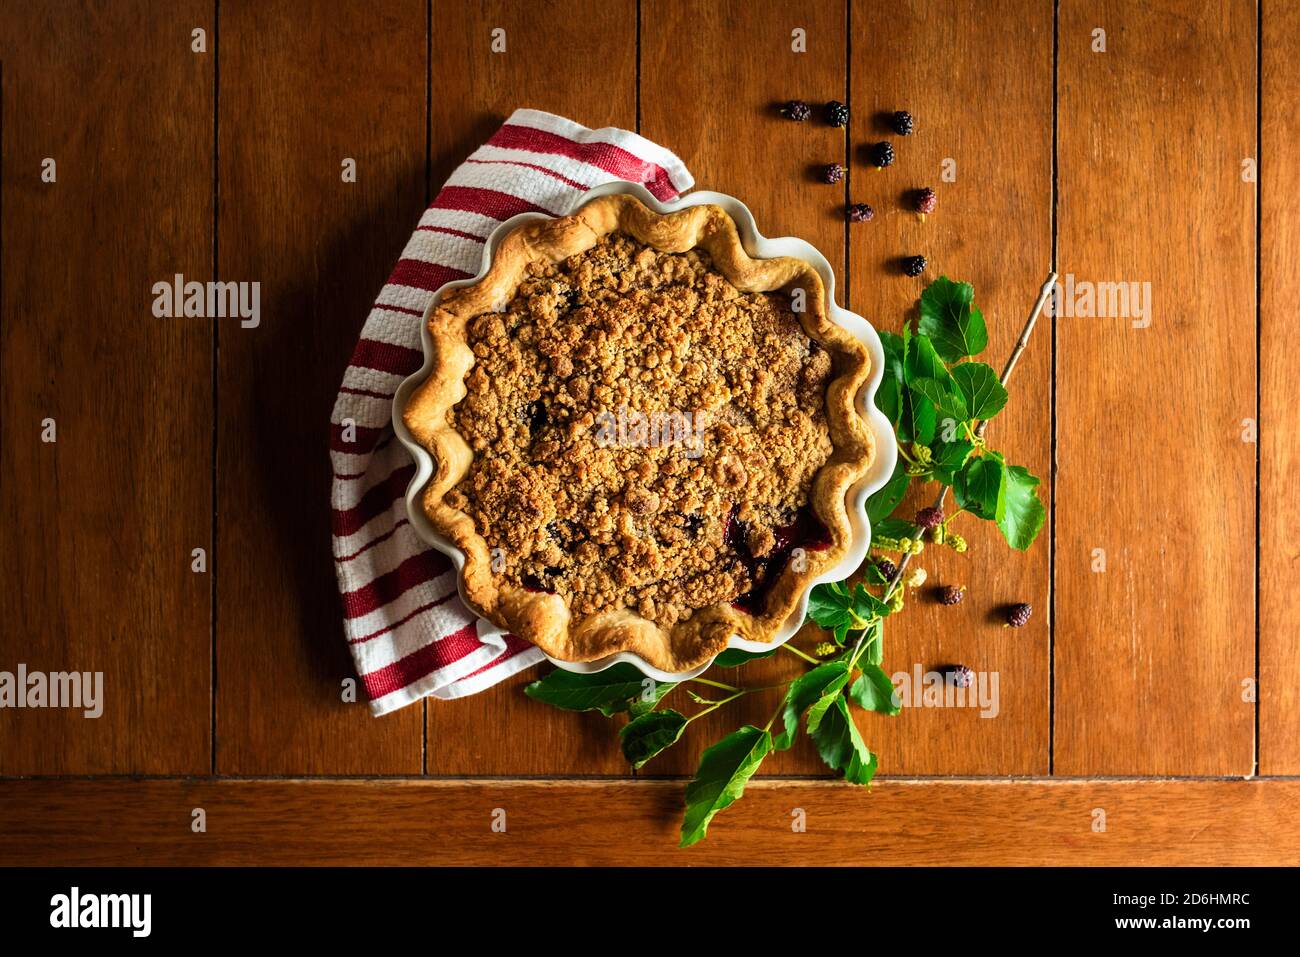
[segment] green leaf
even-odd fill
[[[876,538],[898,539],[915,537],[917,526],[904,520],[893,518],[888,518],[872,524],[873,543]]]
[[[946,389],[937,379],[921,377],[913,380],[909,383],[909,387],[923,396],[930,399],[935,405],[941,405],[946,399],[948,394]]]
[[[974,449],[974,444],[966,440],[959,440],[949,443],[939,443],[932,447],[933,474],[942,483],[950,486],[954,484],[957,474],[963,468]]]
[[[633,768],[639,769],[650,759],[676,742],[680,737],[687,724],[687,718],[674,710],[669,709],[643,714],[626,724],[619,732],[623,753]]]
[[[877,406],[886,417],[893,428],[898,429],[902,413],[902,387],[897,380],[886,378],[876,392],[875,401]]]
[[[833,691],[829,691],[816,701],[808,710],[806,722],[809,734],[815,734],[824,716],[836,701],[842,700],[840,695],[847,680]]]
[[[945,385],[950,382],[950,375],[944,362],[931,339],[925,335],[916,335],[909,338],[907,344],[907,351],[904,358],[904,379],[910,385],[921,378],[930,378],[938,380]]]
[[[897,429],[897,434],[900,441],[917,443],[927,446],[934,438],[938,421],[937,408],[933,402],[914,391],[908,389],[903,398],[903,414]]]
[[[862,661],[872,665],[880,665],[883,658],[883,620],[876,620],[866,634],[864,640],[864,649],[862,653]]]
[[[1031,545],[1045,522],[1045,509],[1036,492],[1040,480],[1021,466],[1011,466],[1006,469],[1005,513],[998,521],[998,525],[1009,545],[1018,550],[1024,551]]]
[[[823,760],[831,769],[843,771],[846,780],[852,783],[864,785],[869,784],[877,769],[877,758],[865,745],[853,721],[845,699],[841,696],[836,698],[825,714],[813,738]]]
[[[846,663],[838,660],[819,665],[792,682],[787,692],[783,710],[784,731],[775,737],[774,746],[776,750],[785,750],[791,747],[797,734],[800,720],[804,712],[815,705],[824,697],[837,695],[848,682],[849,672]]]
[[[768,658],[776,653],[776,649],[760,652],[749,652],[734,648],[727,648],[715,658],[713,664],[718,667],[733,668],[754,660]]]
[[[885,366],[882,381],[875,398],[877,406],[896,428],[902,412],[901,402],[904,389],[903,363],[906,345],[902,337],[893,333],[879,332],[885,356]]]
[[[607,717],[628,710],[634,698],[639,698],[649,689],[648,680],[633,664],[621,663],[594,674],[577,674],[559,668],[525,687],[525,693],[532,698],[565,710],[576,711],[598,710]]]
[[[973,303],[974,290],[970,284],[953,282],[946,277],[940,277],[929,284],[922,294],[919,305],[920,318],[916,329],[919,333],[930,338],[939,354],[949,362],[956,362],[963,358],[979,354],[988,344],[987,328],[981,312]]]
[[[910,383],[910,387],[930,400],[937,408],[939,412],[959,422],[963,422],[971,417],[967,410],[966,398],[955,384],[947,384],[938,379],[928,378],[918,378]],[[964,368],[959,365],[957,369]]]
[[[853,593],[853,604],[852,609],[855,615],[864,621],[876,618],[882,618],[889,614],[889,607],[883,601],[866,589],[864,585],[859,582]]]
[[[991,418],[1007,404],[1008,394],[991,367],[983,363],[963,363],[952,369],[952,375],[963,395],[969,411],[969,418],[978,420]]]
[[[846,592],[831,585],[823,584],[814,587],[809,595],[808,615],[815,623],[824,628],[833,628],[842,623],[851,620],[850,612],[853,602],[851,596]]]
[[[897,715],[901,709],[889,676],[876,664],[868,663],[862,666],[862,673],[853,683],[848,692],[850,699],[864,709],[888,715]]]
[[[832,630],[836,642],[842,645],[849,631],[863,627],[868,611],[858,614],[858,606],[870,608],[870,602],[849,592],[844,582],[816,585],[810,594],[807,618],[821,627]],[[865,590],[859,585],[858,590]]]
[[[900,420],[897,426],[898,440],[928,445],[933,440],[938,416],[938,408],[935,402],[909,388],[903,391]],[[950,375],[930,340],[923,336],[905,336],[904,379],[909,384],[920,379],[935,379],[946,385],[951,383]]]
[[[906,351],[906,342],[903,335],[881,330],[878,334],[885,354],[887,366],[891,359],[901,363]]]
[[[716,813],[726,808],[742,795],[746,784],[772,749],[772,738],[768,732],[752,726],[744,726],[705,751],[694,779],[685,791],[686,810],[681,829],[680,847],[691,846],[705,837],[709,823]]]
[[[628,707],[629,714],[634,718],[652,711],[665,696],[677,686],[677,682],[661,682],[655,681],[653,688],[647,688],[643,682],[641,693],[631,700]]]
[[[884,486],[868,498],[866,504],[866,513],[869,521],[874,524],[890,515],[902,500],[908,488],[911,479],[906,473],[905,461],[900,456],[897,461],[894,473]]]
[[[992,453],[970,459],[958,475],[953,487],[956,500],[961,507],[980,518],[1001,522],[1005,516],[1007,478],[1005,468],[1000,457]]]

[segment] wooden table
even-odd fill
[[[52,709],[0,711],[0,862],[766,863],[1300,863],[1300,588],[1300,504],[1288,482],[1299,466],[1291,362],[1300,239],[1300,6],[1278,0],[1138,3],[1028,0],[762,3],[661,0],[268,2],[9,3],[0,17],[3,98],[0,329],[0,669],[104,671],[103,717]],[[923,251],[938,273],[973,281],[991,328],[990,361],[1000,364],[1049,268],[1089,283],[1150,282],[1150,318],[1062,316],[1038,329],[989,438],[1043,478],[1053,514],[1037,545],[1023,556],[969,522],[970,553],[925,560],[931,575],[968,584],[969,598],[954,609],[918,602],[890,626],[885,664],[890,672],[957,661],[1000,674],[1001,714],[920,708],[860,721],[884,774],[871,792],[830,781],[808,746],[780,755],[695,850],[674,849],[682,783],[706,744],[774,707],[761,694],[694,726],[687,742],[632,776],[604,717],[559,713],[523,697],[527,674],[470,699],[413,706],[381,720],[340,697],[352,670],[342,638],[329,549],[327,423],[336,388],[366,312],[425,203],[452,168],[517,106],[553,110],[586,124],[631,127],[679,152],[701,185],[743,197],[768,235],[802,235],[843,266],[843,301],[884,329],[898,329],[919,289],[890,260]],[[260,282],[262,323],[154,317],[152,285],[174,276]],[[889,173],[870,172],[861,147],[881,137],[878,113],[905,107],[918,119]],[[777,120],[771,104],[793,97],[851,103],[849,130]],[[941,206],[923,226],[899,204],[906,188],[937,188]],[[1002,629],[991,609],[1030,600],[1037,611],[1023,630]],[[844,187],[813,183],[809,166],[852,158]],[[845,201],[871,201],[876,221],[846,229]],[[764,676],[789,671],[777,659],[751,666]],[[509,813],[506,835],[490,830],[496,807]],[[807,811],[807,833],[791,832],[792,809]]]

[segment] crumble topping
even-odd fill
[[[466,380],[467,395],[452,411],[453,425],[474,450],[474,462],[445,502],[469,514],[492,551],[494,574],[510,584],[565,596],[575,618],[625,606],[666,628],[703,607],[729,601],[761,611],[762,589],[781,571],[793,547],[820,547],[824,531],[807,509],[811,482],[833,451],[824,410],[831,356],[805,334],[784,293],[741,293],[714,268],[706,251],[665,254],[622,234],[611,234],[589,250],[557,264],[533,263],[505,310],[471,318],[466,336],[477,361]]]

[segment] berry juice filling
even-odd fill
[[[521,584],[526,591],[535,593],[556,594],[557,590],[553,585],[553,581],[564,573],[564,569],[557,567],[548,567],[540,574],[525,573],[521,577]]]
[[[727,549],[736,555],[747,570],[754,587],[731,601],[732,606],[754,616],[763,614],[770,591],[796,549],[819,551],[831,546],[830,533],[807,505],[800,507],[791,522],[772,528],[775,542],[769,553],[761,557],[753,555],[748,544],[748,526],[736,517],[737,509],[733,507],[727,518],[724,533],[724,543]],[[527,592],[542,594],[557,594],[552,580],[564,574],[564,568],[545,568],[542,574],[524,574],[521,583]],[[684,519],[687,529],[698,529],[700,518],[688,515]]]
[[[765,609],[769,593],[795,550],[818,551],[828,548],[831,543],[831,535],[806,504],[800,508],[791,522],[773,529],[775,544],[767,555],[758,557],[751,554],[747,540],[747,527],[736,518],[734,507],[729,517],[725,537],[727,546],[736,553],[749,570],[751,580],[756,583],[750,590],[732,601],[732,606],[754,616],[761,615]]]

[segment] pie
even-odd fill
[[[871,367],[867,351],[855,337],[829,319],[822,280],[813,266],[794,258],[751,259],[731,218],[718,206],[699,205],[661,216],[627,194],[594,199],[571,216],[524,224],[504,238],[482,280],[447,293],[428,317],[435,359],[429,377],[413,394],[403,418],[413,437],[431,453],[435,469],[420,501],[435,530],[465,553],[462,594],[475,611],[561,660],[585,662],[628,650],[663,671],[679,672],[704,663],[725,648],[731,635],[772,642],[815,576],[842,560],[852,539],[845,497],[874,459],[873,437],[854,407]]]

